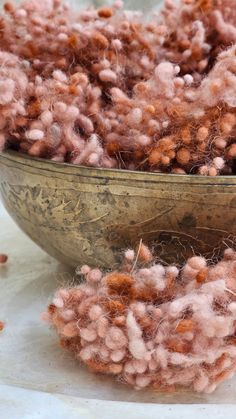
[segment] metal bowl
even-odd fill
[[[194,253],[209,256],[220,251],[222,247],[231,244],[236,234],[236,177],[217,177],[213,178],[190,175],[172,175],[81,167],[67,164],[60,164],[53,162],[29,157],[16,152],[8,151],[0,155],[0,192],[5,206],[11,216],[26,234],[45,251],[62,262],[73,267],[82,264],[114,268],[120,261],[121,249],[135,246],[141,239],[155,247],[156,252],[160,259],[169,263],[182,261]]]

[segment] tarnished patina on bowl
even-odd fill
[[[62,262],[73,267],[82,264],[114,268],[120,259],[121,249],[136,245],[141,239],[155,247],[160,259],[168,262],[181,261],[194,253],[211,256],[214,248],[218,252],[222,244],[226,246],[231,244],[236,234],[236,177],[208,177],[161,174],[90,168],[58,163],[29,157],[10,151],[0,154],[0,193],[6,209],[16,222],[31,239],[47,252]]]

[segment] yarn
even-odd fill
[[[61,345],[69,350],[87,365],[90,370],[96,373],[112,374],[120,380],[138,389],[149,387],[159,391],[174,391],[181,387],[190,389],[197,392],[212,393],[221,382],[232,377],[236,370],[236,252],[232,249],[225,250],[223,258],[217,264],[212,264],[203,257],[195,256],[189,259],[181,270],[175,266],[164,266],[156,262],[151,251],[141,242],[137,251],[129,249],[125,252],[122,270],[106,273],[84,266],[76,273],[85,276],[86,282],[72,288],[58,289],[52,303],[42,317],[55,328],[60,338]]]
[[[167,0],[160,13],[150,13],[148,19],[140,12],[124,11],[121,0],[110,7],[91,8],[77,12],[59,0],[48,0],[40,3],[34,0],[24,0],[17,6],[8,2],[0,16],[0,151],[10,148],[37,157],[45,158],[61,163],[66,162],[79,165],[181,174],[192,173],[207,176],[234,174],[236,153],[235,135],[236,125],[236,79],[235,75],[236,59],[236,17],[234,0],[181,0],[175,3]]]
[[[5,264],[7,262],[8,258],[9,257],[5,254],[0,254],[0,264]]]

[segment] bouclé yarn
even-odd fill
[[[207,176],[235,174],[236,94],[236,17],[234,0],[182,0],[175,2],[168,0],[160,13],[150,13],[148,20],[139,12],[124,11],[121,1],[116,1],[111,7],[91,8],[77,12],[59,0],[25,0],[18,6],[6,2],[0,20],[0,151],[9,147],[34,157],[46,158],[61,163],[66,162],[79,165],[181,174],[191,173]]]
[[[156,262],[148,248],[141,244],[136,255],[131,249],[125,252],[123,267],[120,271],[106,273],[84,266],[77,273],[84,275],[86,281],[76,287],[58,290],[43,319],[49,322],[56,330],[60,338],[61,345],[69,350],[93,372],[98,373],[112,374],[122,381],[140,389],[148,387],[161,391],[174,391],[180,387],[186,387],[198,392],[212,393],[220,383],[234,375],[236,368],[236,252],[231,249],[227,249],[222,260],[215,264],[210,264],[203,257],[195,256],[189,259],[181,270],[174,266],[164,266]]]

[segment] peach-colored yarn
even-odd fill
[[[194,173],[206,176],[235,173],[236,146],[235,142],[236,122],[236,54],[236,16],[234,0],[181,0],[177,3],[168,0],[160,13],[151,13],[148,20],[140,13],[123,10],[121,1],[115,2],[113,6],[76,12],[59,0],[25,0],[18,6],[6,2],[0,18],[0,151],[8,147],[28,154],[33,157],[47,158],[59,163],[67,162],[79,165],[164,172],[179,174]]]
[[[227,249],[222,260],[211,266],[203,257],[195,256],[188,260],[181,270],[174,266],[163,266],[148,259],[146,264],[139,246],[136,254],[131,250],[126,250],[123,270],[104,274],[99,269],[91,269],[87,266],[82,267],[80,272],[85,276],[86,282],[73,288],[59,289],[54,299],[43,316],[56,330],[59,335],[62,346],[70,350],[94,372],[111,374],[138,389],[148,386],[161,391],[173,391],[179,387],[186,387],[198,392],[210,393],[223,381],[233,376],[236,369],[236,252],[232,249]],[[145,245],[145,254],[152,254]]]

